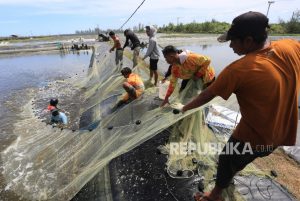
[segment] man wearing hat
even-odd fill
[[[232,93],[235,93],[239,104],[242,117],[239,123],[219,156],[219,160],[215,187],[210,193],[196,194],[195,200],[205,201],[210,200],[223,200],[221,195],[223,190],[229,186],[235,174],[239,171],[243,169],[256,158],[266,156],[279,146],[295,146],[298,118],[298,94],[300,87],[300,45],[299,41],[288,39],[284,39],[270,42],[267,40],[268,18],[264,15],[258,12],[247,12],[233,19],[230,29],[217,39],[221,42],[230,41],[230,46],[237,55],[245,55],[232,63],[223,70],[218,77],[210,86],[194,99],[182,108],[182,112],[201,106],[217,96],[221,96],[226,101]],[[235,151],[231,152],[224,151],[229,147],[235,147],[239,154]],[[246,145],[250,145],[251,151],[243,152]]]

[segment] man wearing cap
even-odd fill
[[[190,51],[182,51],[177,50],[174,46],[168,44],[162,51],[166,61],[168,64],[172,65],[171,70],[171,77],[169,86],[164,100],[161,105],[162,107],[169,102],[169,98],[173,92],[177,84],[178,78],[186,80],[191,79],[197,80],[201,78],[204,84],[204,88],[213,82],[215,78],[215,73],[214,69],[210,64],[210,58],[206,56],[190,52]]]
[[[110,31],[109,34],[109,36],[113,39],[114,43],[113,47],[109,50],[111,52],[115,50],[116,49],[115,61],[117,66],[119,65],[120,62],[120,67],[121,69],[123,62],[122,64],[123,56],[123,48],[121,46],[120,40],[118,36],[117,37],[113,31]]]
[[[232,93],[235,93],[239,104],[242,117],[234,132],[228,141],[219,157],[216,182],[215,186],[211,192],[202,194],[198,193],[195,196],[195,200],[205,201],[210,200],[222,200],[221,196],[223,189],[228,187],[235,174],[258,157],[263,157],[268,155],[279,146],[290,146],[295,145],[298,119],[298,92],[300,88],[300,45],[298,40],[286,39],[271,42],[267,41],[268,18],[264,15],[258,12],[247,12],[235,18],[228,32],[217,39],[222,42],[230,40],[230,46],[236,54],[245,56],[232,63],[223,70],[218,77],[215,82],[194,99],[182,108],[182,112],[201,106],[217,96],[221,96],[226,101]],[[234,151],[229,155],[225,150],[229,147],[235,147],[241,153],[239,154]],[[242,152],[246,145],[250,145],[252,152]]]
[[[131,45],[131,50],[133,50],[133,66],[134,68],[137,64],[137,60],[139,55],[140,49],[140,42],[138,38],[134,32],[129,29],[127,29],[124,31],[124,35],[126,38],[125,45],[124,43],[123,49],[127,46],[129,45],[129,40],[130,40],[132,47]]]

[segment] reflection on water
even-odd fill
[[[186,46],[181,46],[177,48],[181,49],[185,49],[193,51],[210,57],[211,59],[212,66],[215,68],[217,76],[227,65],[228,65],[232,62],[241,57],[239,56],[233,52],[233,51],[229,46],[230,42],[225,42],[227,43],[203,44],[205,45],[199,44],[192,45]],[[277,40],[285,38],[290,38],[298,40],[300,40],[300,36],[271,36],[270,35],[269,40]]]
[[[2,126],[0,126],[1,133],[4,133],[3,125],[7,125],[10,121],[10,117],[13,118],[11,112],[5,106],[4,101],[13,96],[16,101],[21,102],[25,97],[21,93],[24,89],[32,87],[40,87],[48,85],[49,82],[55,79],[64,79],[73,76],[85,76],[87,67],[89,66],[90,58],[91,54],[81,52],[80,54],[56,54],[54,53],[50,54],[28,55],[16,56],[0,57],[0,123]]]
[[[239,56],[233,52],[233,51],[229,46],[229,42],[225,43],[221,43],[207,44],[197,44],[185,46],[176,46],[176,48],[189,50],[203,55],[208,56],[211,58],[211,63],[214,68],[215,68],[217,76],[227,65],[228,65],[232,62],[241,57]],[[167,70],[167,66],[159,66],[159,70],[161,70],[164,74]],[[144,55],[147,51],[147,48],[145,48],[141,50]],[[160,60],[165,60],[161,52],[161,55]]]
[[[62,79],[72,75],[81,73],[88,66],[90,59],[90,54],[82,54],[62,54],[40,55],[33,55],[19,56],[4,58],[0,58],[0,91],[1,97],[8,94],[12,90],[25,88],[29,87],[38,86],[54,79],[58,78]]]

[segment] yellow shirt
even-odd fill
[[[168,96],[170,96],[173,92],[176,86],[178,78],[183,79],[190,79],[194,76],[198,77],[203,79],[204,84],[211,82],[215,76],[215,72],[213,67],[210,66],[210,58],[207,57],[199,54],[194,53],[190,53],[182,64],[173,64],[172,66],[170,84],[168,88],[167,95]]]

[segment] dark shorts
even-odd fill
[[[157,70],[157,67],[158,59],[151,59],[150,57],[150,70],[154,70],[153,71]]]
[[[235,148],[241,153],[242,153],[243,149],[244,149],[245,143],[242,142],[233,138],[234,137],[230,137],[223,150],[225,154],[221,154],[219,155],[219,159],[217,171],[216,185],[219,187],[223,188],[227,188],[230,184],[233,178],[237,172],[242,170],[243,169],[250,163],[257,158],[267,156],[273,152],[273,150],[268,150],[259,152],[254,150],[252,154],[248,153],[241,154],[235,154],[235,152],[231,153],[227,152],[226,154],[226,146],[230,147],[229,144],[232,143],[232,146],[239,145]]]

